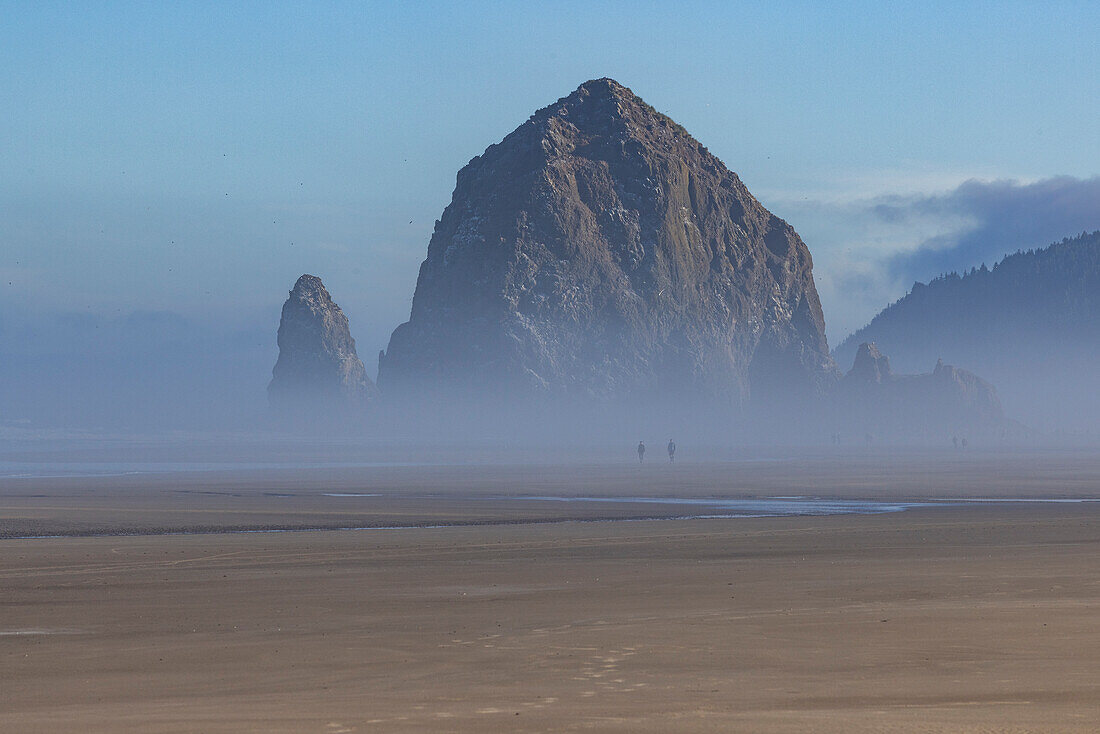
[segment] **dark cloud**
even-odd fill
[[[876,203],[870,211],[883,223],[894,225],[913,219],[957,219],[968,222],[968,226],[924,240],[917,249],[890,256],[886,263],[890,276],[907,282],[925,281],[945,272],[965,270],[985,262],[990,264],[1017,250],[1042,247],[1066,237],[1100,228],[1100,177],[1085,179],[1061,176],[1024,184],[1009,180],[987,182],[970,180],[944,195],[901,198],[893,197]]]

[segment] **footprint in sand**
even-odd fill
[[[645,684],[628,685],[625,678],[616,678],[603,680],[606,676],[618,674],[618,663],[635,653],[635,648],[631,647],[608,650],[606,655],[595,655],[589,658],[581,669],[581,675],[572,679],[588,681],[596,686],[598,690],[581,692],[583,697],[590,697],[595,695],[597,691],[611,692],[620,691],[632,691]]]

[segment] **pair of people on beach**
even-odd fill
[[[669,439],[667,449],[670,463],[674,462],[676,447],[675,442],[671,439]],[[643,463],[646,449],[645,445],[643,441],[639,441],[637,451],[639,459],[639,463]]]

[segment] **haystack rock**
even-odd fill
[[[279,354],[268,389],[270,402],[279,407],[355,407],[372,398],[376,390],[356,352],[355,342],[350,333],[348,319],[331,297],[318,277],[306,274],[298,279],[282,309],[278,338]]]
[[[693,399],[728,409],[764,396],[803,397],[820,393],[839,376],[829,354],[809,250],[791,226],[765,209],[729,169],[681,127],[612,79],[585,82],[572,94],[545,108],[459,171],[452,200],[436,224],[417,282],[410,319],[395,330],[379,365],[379,386],[388,394],[414,394],[433,389],[471,396],[543,396],[584,402]]]

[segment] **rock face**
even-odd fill
[[[298,279],[282,309],[278,338],[279,354],[268,389],[269,399],[276,407],[356,406],[373,397],[376,390],[356,352],[355,342],[350,333],[348,319],[332,299],[319,278],[306,274]]]
[[[942,437],[953,433],[991,433],[1007,427],[1000,401],[992,385],[968,371],[938,362],[931,373],[912,375],[894,375],[887,358],[874,343],[862,343],[858,348],[853,367],[843,379],[838,390],[839,406],[838,412],[849,431],[882,437]]]
[[[473,395],[541,396],[599,402],[663,396],[670,399],[691,398],[733,408],[770,393],[791,397],[815,395],[836,380],[837,372],[829,354],[809,251],[792,227],[760,205],[737,177],[682,128],[610,78],[586,82],[572,94],[543,109],[460,171],[453,197],[437,224],[418,278],[410,319],[395,330],[379,365],[379,385],[387,394],[437,388]]]

